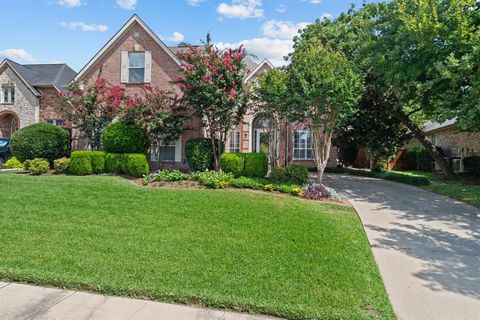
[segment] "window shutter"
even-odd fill
[[[182,161],[181,157],[182,151],[182,138],[181,135],[175,143],[175,162],[180,162]]]
[[[144,82],[146,83],[150,83],[151,81],[151,72],[152,58],[151,53],[150,51],[146,51],[145,54],[145,65],[144,78]]]
[[[128,69],[129,65],[128,52],[126,51],[122,51],[121,54],[121,83],[128,83],[129,79],[129,71]]]

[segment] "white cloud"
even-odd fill
[[[178,43],[183,41],[185,37],[184,36],[184,35],[178,32],[173,32],[172,36],[167,38],[162,38],[162,40],[173,42],[174,42]]]
[[[33,58],[32,54],[24,49],[15,49],[11,48],[13,49],[7,49],[0,51],[0,57],[7,58],[13,60],[17,62],[30,63],[36,63],[36,59],[34,58]]]
[[[282,4],[283,5],[279,5],[276,10],[277,12],[281,13],[285,13],[287,8],[286,6]]]
[[[320,18],[322,20],[327,19],[331,20],[333,17],[334,16],[330,13],[323,13]]]
[[[187,3],[192,6],[199,6],[201,2],[205,1],[203,0],[187,0]]]
[[[82,4],[81,0],[58,0],[58,2],[57,3],[62,6],[68,7],[70,8],[80,6]]]
[[[217,11],[219,14],[228,18],[237,18],[241,19],[254,18],[259,18],[263,17],[264,12],[261,8],[262,4],[262,0],[232,0],[232,4],[222,3],[217,7]]]
[[[108,30],[108,26],[107,26],[103,24],[90,24],[83,22],[65,22],[65,21],[60,23],[61,26],[71,30],[74,30],[79,29],[86,32],[105,32]]]
[[[302,0],[302,1],[311,3],[312,4],[319,4],[323,3],[323,0]]]
[[[117,4],[122,8],[128,10],[134,10],[137,3],[137,0],[117,0]]]
[[[296,24],[288,21],[283,21],[271,20],[264,23],[262,27],[263,35],[274,38],[285,39],[293,39],[297,35],[299,30],[304,29],[309,23],[305,22],[301,22]]]

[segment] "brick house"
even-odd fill
[[[76,74],[67,64],[28,64],[22,65],[6,58],[0,65],[0,137],[10,137],[17,130],[31,124],[41,122],[47,122],[63,127],[66,123],[61,114],[58,113],[55,108],[58,103],[58,93],[65,91],[64,86],[71,81]]]
[[[186,50],[186,47],[167,47],[155,33],[135,14],[100,50],[82,69],[73,80],[83,83],[93,82],[102,67],[103,76],[111,85],[120,85],[125,87],[127,94],[135,94],[146,84],[163,89],[172,89],[178,92],[178,88],[172,87],[171,82],[179,76],[180,62],[176,54],[182,50]],[[258,117],[253,113],[249,113],[244,119],[243,123],[232,132],[226,146],[226,152],[258,152],[267,150],[266,137],[267,130],[265,120]],[[287,164],[292,162],[301,163],[307,166],[314,166],[312,155],[310,134],[305,130],[301,124],[289,123],[282,131],[281,135],[279,159],[282,164]],[[186,130],[176,142],[161,146],[158,150],[153,151],[157,155],[151,154],[151,159],[157,158],[161,160],[161,166],[181,168],[186,166],[184,145],[191,138],[205,136],[205,130],[201,126],[200,121],[193,117],[185,123]],[[267,60],[257,63],[247,57],[245,62],[250,72],[245,80],[246,83],[252,83],[262,73],[275,67]],[[336,150],[332,147],[330,166],[337,165]]]

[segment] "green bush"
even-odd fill
[[[219,172],[213,171],[205,171],[203,172],[197,172],[192,174],[192,178],[198,181],[208,188],[217,189],[221,189],[225,188],[229,186],[232,179],[234,178],[232,173]]]
[[[25,171],[29,171],[30,170],[30,166],[31,160],[25,160],[23,164],[23,167]]]
[[[111,124],[103,131],[101,140],[103,149],[110,153],[146,153],[149,146],[148,137],[142,128],[138,125],[124,121],[120,121]]]
[[[252,177],[257,177],[261,178],[265,177],[268,171],[268,156],[264,153],[244,153],[245,160],[243,176]]]
[[[231,173],[236,177],[243,175],[245,166],[245,154],[237,153],[225,153],[221,155],[220,160],[220,165],[223,171],[227,173]]]
[[[296,184],[303,184],[307,182],[308,180],[308,170],[305,166],[297,164],[290,164],[285,168],[287,179],[292,182]]]
[[[70,159],[65,157],[62,158],[54,160],[54,165],[55,173],[59,174],[63,174],[68,172],[69,164],[70,166]]]
[[[287,182],[288,180],[286,173],[286,171],[284,167],[276,166],[271,174],[270,179],[274,182],[280,183]]]
[[[244,177],[237,177],[239,178],[235,178],[230,181],[230,185],[237,188],[244,188],[258,190],[264,189],[263,188],[265,184],[261,182],[254,178]]]
[[[428,177],[411,174],[404,173],[400,173],[388,171],[386,171],[381,173],[379,177],[384,179],[398,182],[415,186],[425,186],[430,185],[431,181]]]
[[[204,138],[194,138],[188,140],[185,146],[185,154],[187,162],[190,167],[192,171],[202,171],[209,170],[213,169],[214,165],[214,156],[210,139]]]
[[[41,175],[47,173],[50,166],[48,160],[40,158],[36,158],[32,160],[31,159],[29,166],[29,170],[32,175]]]
[[[480,174],[480,156],[471,156],[463,159],[463,163],[466,171],[473,173]]]
[[[92,165],[92,156],[91,158],[92,151],[74,151],[71,155],[68,173],[72,175],[82,176],[87,175],[91,175],[94,173]]]
[[[121,158],[121,168],[124,173],[129,175],[133,177],[137,177],[138,178],[148,174],[149,172],[149,166],[147,158],[145,154],[124,154]]]
[[[101,174],[105,172],[106,154],[107,153],[99,151],[95,151],[90,153],[92,168],[94,174]]]
[[[121,173],[122,171],[121,166],[122,162],[123,154],[115,153],[108,153],[106,154],[105,165],[105,171],[109,173]]]
[[[12,155],[16,157],[20,162],[37,158],[47,159],[51,164],[56,159],[64,156],[68,156],[70,151],[70,136],[69,132],[57,126],[45,123],[37,123],[28,126],[14,133],[10,145]]]
[[[24,167],[22,163],[15,157],[12,157],[4,163],[3,167],[7,169],[23,169]]]

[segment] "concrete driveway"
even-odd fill
[[[363,223],[376,260],[395,311],[399,319],[412,320],[480,319],[480,210],[449,198],[407,185],[382,180],[344,175],[327,175],[324,183],[349,200],[358,212]]]

